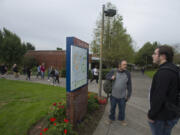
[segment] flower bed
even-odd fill
[[[65,101],[62,101],[58,103],[53,103],[49,110],[48,121],[48,128],[41,129],[40,135],[89,135],[90,132],[93,132],[97,125],[98,124],[97,117],[98,115],[99,121],[104,111],[105,106],[106,102],[107,102],[105,98],[101,98],[99,99],[95,93],[88,93],[88,110],[87,114],[80,124],[79,122],[73,129],[72,125],[66,117],[66,105]],[[91,131],[85,131],[85,129],[91,129]],[[95,118],[96,122],[93,121]],[[91,125],[88,124],[91,123]],[[82,131],[83,128],[83,133]]]

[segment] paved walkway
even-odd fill
[[[133,89],[132,96],[130,100],[127,104],[126,111],[126,119],[128,123],[128,126],[124,126],[126,127],[120,125],[119,121],[114,121],[111,125],[107,125],[103,122],[108,119],[109,112],[110,108],[110,104],[109,101],[106,107],[105,112],[96,129],[93,134],[94,135],[151,135],[150,129],[146,119],[147,111],[149,107],[148,100],[148,91],[150,87],[151,81],[151,79],[146,76],[143,76],[142,74],[135,72],[137,73],[132,73],[132,77]],[[47,84],[52,84],[52,80],[48,82],[47,78],[43,79],[45,80],[37,79],[34,75],[30,81],[31,82],[33,82]],[[94,80],[91,84],[90,82],[88,86],[89,91],[98,93],[98,86]],[[180,121],[173,130],[172,135],[179,135],[180,133]],[[11,75],[7,75],[6,77],[7,79],[16,80],[22,80],[26,81],[26,77],[25,76],[21,76],[17,79],[16,79]],[[65,78],[60,78],[60,84],[56,85],[59,86],[65,87],[66,83],[65,82]],[[103,93],[101,94],[105,96],[105,92],[101,92]]]
[[[119,121],[117,120],[112,123],[113,124],[107,125],[103,122],[108,119],[109,112],[110,108],[110,104],[109,101],[106,107],[105,112],[95,131],[93,135],[151,135],[151,134],[148,123],[146,118],[147,116],[147,111],[149,107],[148,100],[148,91],[150,87],[151,81],[151,79],[146,76],[141,75],[143,74],[137,73],[132,73],[132,79],[133,89],[132,96],[130,100],[127,104],[126,111],[126,118],[128,125],[129,126],[121,126]],[[180,135],[180,121],[173,130],[172,135]],[[115,110],[118,111],[118,110],[119,109]]]

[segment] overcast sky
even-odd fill
[[[0,30],[4,27],[17,34],[23,41],[32,43],[36,48],[38,50],[55,50],[57,46],[66,49],[66,36],[74,36],[79,38],[89,43],[93,40],[93,30],[95,27],[97,18],[100,17],[100,13],[102,9],[102,4],[110,2],[116,6],[119,14],[123,16],[123,20],[124,26],[133,39],[135,43],[135,48],[140,48],[145,42],[150,41],[157,41],[161,43],[173,44],[180,43],[180,0],[0,0]]]

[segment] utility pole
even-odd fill
[[[101,37],[100,52],[100,57],[99,72],[99,84],[98,82],[99,86],[99,95],[98,93],[99,97],[101,97],[102,89],[102,48],[103,44],[104,32],[104,17],[105,5],[103,5],[102,8],[102,24],[101,33]]]
[[[102,89],[102,49],[103,45],[104,33],[104,18],[105,16],[112,17],[115,15],[116,15],[116,10],[112,9],[107,9],[109,10],[105,11],[105,5],[103,5],[102,8],[102,24],[101,33],[101,37],[100,52],[100,56],[99,71],[99,81],[98,86],[99,84],[99,91],[98,96],[101,97]]]

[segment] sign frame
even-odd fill
[[[89,63],[89,47],[87,43],[78,39],[74,37],[67,37],[66,40],[66,91],[69,92],[73,92],[87,85],[88,85],[88,73],[89,65],[88,67]],[[76,88],[71,90],[71,65],[72,67],[71,62],[71,46],[80,47],[78,48],[86,49],[87,51],[87,80],[85,84]]]

